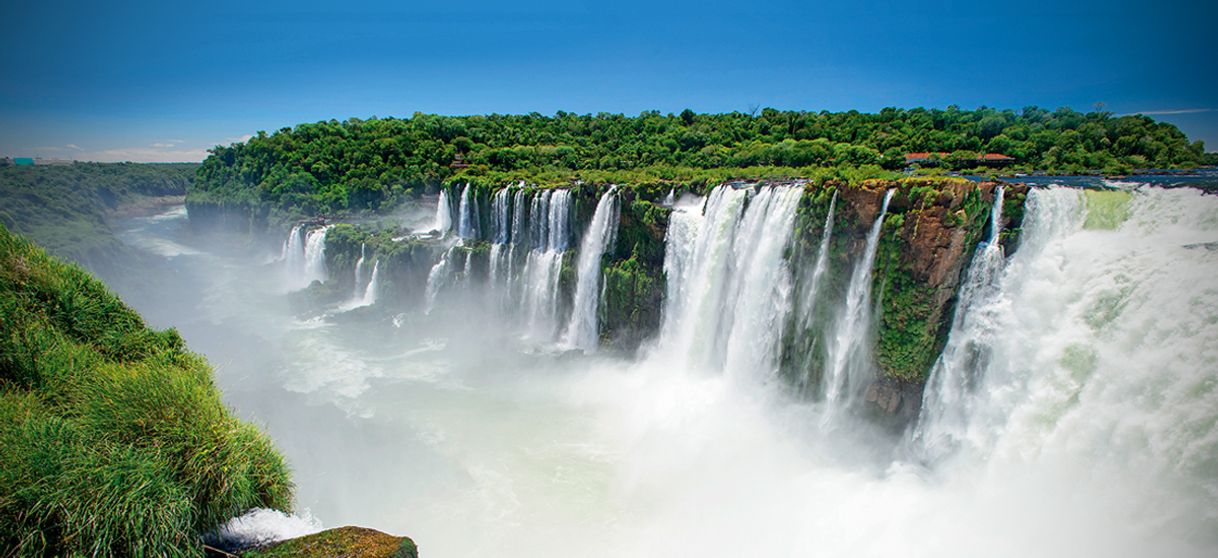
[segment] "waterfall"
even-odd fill
[[[841,410],[849,406],[853,397],[871,372],[871,349],[870,345],[873,309],[871,305],[872,274],[880,233],[893,190],[889,190],[884,197],[882,206],[868,234],[862,258],[855,264],[847,291],[846,298],[835,323],[834,330],[830,337],[830,343],[822,386],[825,403],[825,419],[831,419]]]
[[[457,247],[454,245],[443,252],[439,260],[433,265],[428,274],[427,282],[425,288],[425,314],[431,314],[435,308],[436,302],[441,288],[447,284],[450,274],[451,263],[453,252]]]
[[[565,190],[547,190],[534,195],[530,212],[530,237],[532,248],[527,256],[521,278],[522,302],[525,311],[528,335],[535,338],[548,340],[553,338],[557,327],[556,320],[558,308],[559,280],[563,256],[568,246],[569,236],[570,192]]]
[[[303,268],[304,244],[304,225],[295,225],[291,229],[283,244],[279,260],[285,263],[285,266],[289,269]]]
[[[379,260],[375,260],[369,281],[363,292],[360,304],[362,306],[367,306],[375,303],[378,295],[379,273]]]
[[[973,341],[988,357],[968,364],[972,376],[957,394],[948,389],[928,390],[916,444],[923,444],[930,458],[953,458],[953,462],[994,461],[1035,463],[1068,457],[1089,475],[1120,474],[1143,500],[1160,491],[1165,493],[1141,506],[1154,511],[1154,525],[1197,520],[1183,503],[1201,501],[1208,510],[1218,498],[1213,466],[1218,450],[1218,381],[1218,328],[1213,327],[1218,301],[1213,272],[1218,266],[1218,199],[1193,189],[1142,188],[1128,195],[1128,213],[1112,226],[1093,226],[1095,214],[1106,209],[1089,203],[1092,192],[1053,187],[1029,191],[1020,248],[1007,262],[989,299],[975,301],[951,333],[954,338],[976,335]],[[942,407],[964,401],[963,412],[943,412]],[[1211,529],[1216,516],[1207,517]]]
[[[495,193],[492,199],[492,242],[489,257],[489,277],[492,288],[498,287],[501,281],[502,270],[508,263],[505,259],[510,251],[508,247],[511,240],[512,228],[512,216],[509,210],[512,193],[509,188],[504,188]]]
[[[577,283],[571,316],[563,340],[565,345],[587,351],[595,350],[598,338],[597,319],[597,305],[599,301],[602,256],[615,237],[618,218],[617,187],[612,185],[600,198],[579,250],[577,269]]]
[[[790,306],[791,273],[784,252],[790,240],[796,208],[803,188],[780,187],[744,188],[721,186],[711,191],[700,212],[693,206],[676,207],[671,216],[666,243],[665,270],[668,277],[668,292],[659,347],[660,354],[675,360],[674,365],[726,370],[731,375],[750,373],[771,374],[781,324]]]
[[[459,215],[458,228],[458,234],[461,239],[475,239],[479,238],[478,207],[476,198],[471,198],[471,185],[467,183],[463,189],[460,198],[458,214]]]
[[[675,202],[675,189],[671,187],[669,191],[663,200],[662,205],[668,207],[672,207]]]
[[[452,230],[452,210],[446,189],[440,189],[433,229],[438,232],[441,237],[445,237]]]
[[[798,307],[799,323],[802,329],[807,330],[813,326],[814,313],[822,281],[828,269],[829,244],[832,236],[837,197],[837,191],[834,189],[818,248],[817,256],[811,274],[803,284]]]
[[[305,242],[305,254],[304,277],[306,286],[314,281],[324,281],[328,278],[325,259],[325,241],[329,226],[325,226],[318,229],[314,229],[307,234]]]
[[[529,205],[526,203],[528,198],[522,182],[513,196],[512,201],[512,211],[509,234],[509,240],[504,273],[506,285],[504,296],[505,304],[509,305],[518,298],[519,294],[516,290],[520,264],[517,248],[524,245],[527,251],[528,236],[527,229],[528,221],[527,221]]]
[[[989,234],[985,242],[978,247],[957,293],[957,300],[947,344],[934,365],[923,392],[923,408],[913,435],[926,454],[942,455],[955,446],[961,434],[960,430],[973,405],[974,371],[985,366],[988,353],[986,346],[997,333],[993,316],[993,304],[999,295],[998,289],[1005,263],[1003,250],[999,241],[1002,230],[1004,189],[1000,184],[996,189],[990,220],[991,224]]]
[[[325,260],[325,239],[329,226],[307,230],[305,225],[296,225],[291,229],[282,249],[281,259],[285,285],[290,290],[298,290],[306,287],[314,281],[324,281],[328,278]]]
[[[362,287],[363,273],[363,269],[366,257],[366,244],[361,242],[360,256],[356,263],[354,270],[353,293],[353,300],[361,299],[363,291]]]
[[[734,301],[731,317],[725,324],[727,328],[725,370],[731,375],[758,374],[767,376],[775,370],[778,344],[791,304],[793,277],[785,252],[790,242],[797,207],[803,191],[802,187],[763,188],[750,202],[744,214],[733,246],[731,267],[735,276],[728,293],[728,301]]]

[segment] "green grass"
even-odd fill
[[[202,556],[197,537],[228,519],[254,507],[290,508],[292,488],[286,466],[267,438],[255,428],[236,419],[223,405],[205,360],[187,351],[176,330],[151,331],[137,314],[79,267],[59,261],[0,225],[0,464],[0,555],[29,556],[66,555],[113,556]]]

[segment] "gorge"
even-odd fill
[[[291,313],[265,309],[238,318],[281,349],[269,379],[236,381],[229,389],[264,421],[296,467],[303,505],[328,524],[355,523],[413,535],[424,554],[593,555],[699,553],[716,555],[745,546],[765,556],[800,550],[931,555],[994,552],[993,539],[1009,541],[999,555],[1140,555],[1165,548],[1178,555],[1204,555],[1212,545],[1215,386],[1209,372],[1218,342],[1210,321],[1218,298],[1210,279],[1218,203],[1197,189],[1038,187],[933,177],[893,181],[738,183],[670,191],[586,184],[557,189],[454,183],[441,191],[438,218],[421,218],[419,231],[327,222],[304,229],[325,232],[324,256],[301,243],[301,261],[324,257],[328,276],[291,295]],[[373,304],[347,309],[359,259],[380,265],[380,295]],[[282,296],[283,284],[265,278],[242,297]],[[266,406],[268,392],[298,403]],[[570,332],[594,325],[591,344]],[[1141,483],[1154,484],[1149,492],[1120,489]],[[1075,494],[1064,506],[1054,495]],[[451,234],[433,224],[453,222]]]

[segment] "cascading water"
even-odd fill
[[[363,269],[366,258],[366,244],[361,242],[360,252],[360,256],[356,263],[354,270],[353,293],[352,297],[354,301],[362,298],[364,290],[363,277]]]
[[[917,456],[951,472],[981,467],[989,479],[1014,478],[1047,468],[1065,482],[1090,489],[1098,510],[1117,514],[1114,549],[1124,555],[1197,555],[1197,549],[1218,545],[1218,511],[1211,506],[1218,498],[1218,380],[1218,291],[1213,272],[1218,266],[1218,199],[1192,189],[1143,188],[1131,193],[1054,187],[1029,191],[1019,249],[999,271],[992,287],[978,292],[951,330],[952,344],[926,393],[922,415],[912,440]],[[1114,497],[1093,490],[1104,486]]]
[[[434,223],[432,228],[439,233],[441,237],[447,236],[452,228],[452,210],[446,189],[440,189]]]
[[[366,286],[363,292],[360,303],[361,306],[368,306],[375,303],[378,295],[379,283],[379,260],[375,260],[369,281]]]
[[[837,191],[834,189],[818,247],[817,256],[810,275],[803,285],[799,300],[798,313],[800,326],[805,330],[813,326],[813,320],[822,282],[828,270],[829,244],[832,238],[837,198]]]
[[[440,258],[432,267],[429,271],[424,296],[424,314],[430,314],[434,311],[439,294],[443,287],[445,287],[449,281],[451,274],[453,252],[457,246],[453,246],[448,249],[444,250]]]
[[[889,203],[894,191],[890,190],[885,194],[881,208],[868,234],[862,258],[856,263],[852,273],[845,300],[839,312],[830,343],[822,385],[825,404],[824,414],[825,420],[830,420],[851,404],[851,400],[871,373],[871,360],[870,345],[873,309],[871,303],[872,273],[880,234]]]
[[[503,188],[495,193],[492,199],[491,215],[493,228],[489,258],[489,278],[492,286],[498,286],[501,282],[501,274],[508,263],[505,259],[509,251],[508,246],[511,241],[512,225],[509,210],[512,193],[509,188]]]
[[[304,258],[304,225],[295,225],[291,229],[283,244],[280,260],[288,270],[302,269]]]
[[[1005,261],[1000,239],[1003,227],[1004,186],[998,185],[990,219],[990,230],[986,241],[978,248],[958,290],[956,307],[947,344],[937,360],[924,389],[922,412],[914,434],[918,447],[929,455],[942,455],[950,450],[962,434],[959,429],[973,408],[974,372],[986,366],[987,346],[997,334],[993,305],[1000,295],[999,284]],[[1041,217],[1039,213],[1029,216],[1029,225],[1034,226]],[[1029,204],[1034,210],[1040,202],[1035,201]]]
[[[725,368],[730,375],[750,373],[770,374],[779,326],[789,308],[790,270],[783,252],[789,241],[796,208],[802,189],[789,187],[739,188],[720,186],[711,191],[700,214],[694,207],[679,207],[672,213],[666,243],[665,271],[668,277],[668,292],[658,356],[675,359],[678,365],[712,369]]]
[[[309,231],[306,237],[304,255],[304,285],[306,286],[314,281],[326,281],[328,277],[325,259],[325,239],[330,226],[326,226]]]
[[[601,259],[606,249],[613,241],[616,235],[616,225],[619,218],[616,186],[612,186],[601,196],[580,248],[577,269],[577,283],[571,315],[562,341],[565,345],[591,352],[596,349],[598,337],[597,322],[597,305],[599,301],[601,270]]]
[[[458,234],[462,240],[479,239],[478,207],[477,200],[471,197],[472,186],[467,183],[463,189],[460,198],[458,214],[459,215],[458,226]]]
[[[527,331],[529,336],[539,339],[552,340],[557,328],[558,290],[563,254],[567,249],[569,240],[570,193],[564,190],[547,190],[535,195],[530,214],[532,249],[527,255],[522,275],[522,303],[527,315]]]
[[[734,277],[727,295],[729,304],[733,305],[731,317],[723,324],[727,327],[726,338],[725,370],[732,376],[761,375],[764,380],[775,371],[778,344],[786,317],[790,310],[793,278],[785,253],[790,241],[797,206],[803,191],[803,187],[783,187],[779,188],[764,188],[753,197],[743,217],[733,248],[731,269]]]
[[[329,226],[309,230],[303,225],[296,225],[291,230],[283,246],[281,258],[284,280],[289,290],[298,290],[306,287],[314,281],[324,281],[328,278],[325,261],[325,239]]]

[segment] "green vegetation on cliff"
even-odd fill
[[[107,220],[114,212],[148,203],[170,196],[184,196],[199,166],[195,164],[76,163],[62,166],[24,166],[0,167],[0,224],[34,240],[57,256],[90,263],[113,255],[122,248],[113,234]]]
[[[988,109],[967,110],[949,109],[885,109],[876,114],[782,111],[767,109],[755,115],[739,113],[713,114],[645,112],[633,117],[618,114],[486,115],[454,117],[420,114],[405,119],[333,120],[260,133],[244,143],[216,147],[200,169],[189,199],[192,207],[269,208],[292,214],[376,210],[453,179],[525,180],[534,184],[584,182],[645,184],[660,181],[693,182],[707,170],[712,183],[728,178],[773,178],[765,167],[901,169],[907,152],[946,152],[948,162],[972,160],[978,152],[999,152],[1015,158],[1016,168],[1066,172],[1123,172],[1143,167],[1174,168],[1199,166],[1207,159],[1201,142],[1190,142],[1175,126],[1143,117],[1028,108],[1018,111]]]
[[[0,226],[0,464],[0,545],[6,556],[202,556],[197,536],[254,507],[289,508],[292,489],[285,463],[262,432],[234,417],[222,403],[205,360],[187,350],[176,330],[152,331],[141,318],[81,268],[52,259],[44,251]]]

